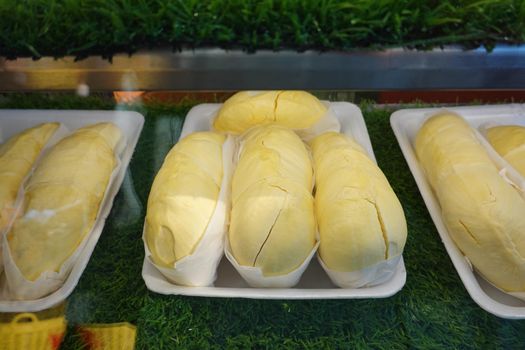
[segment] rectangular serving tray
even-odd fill
[[[73,110],[0,110],[0,143],[14,134],[23,130],[44,122],[59,122],[63,124],[71,131],[86,125],[101,122],[112,122],[120,128],[126,138],[126,146],[120,156],[121,165],[101,204],[101,210],[84,248],[64,284],[58,290],[47,296],[36,300],[16,301],[0,299],[0,312],[31,312],[38,311],[52,307],[63,301],[71,294],[78,282],[90,258],[102,231],[107,217],[113,205],[113,201],[121,186],[131,158],[139,138],[144,122],[144,118],[141,114],[131,111],[95,111]]]
[[[499,317],[513,319],[525,319],[525,301],[516,298],[498,289],[488,282],[476,272],[454,243],[449,234],[442,218],[439,204],[430,187],[415,154],[413,143],[417,133],[425,120],[430,116],[445,108],[425,108],[421,109],[405,109],[397,111],[391,115],[390,122],[404,156],[415,179],[421,194],[428,209],[444,245],[466,289],[474,301],[485,310]],[[452,107],[445,109],[459,114],[473,127],[477,129],[482,125],[488,123],[525,125],[525,109],[523,105],[515,104],[508,105],[486,106]]]
[[[406,271],[402,257],[391,280],[377,286],[355,289],[344,289],[336,287],[330,280],[315,258],[310,263],[297,286],[293,288],[250,288],[224,256],[218,268],[218,277],[214,285],[210,287],[188,287],[171,284],[145,257],[142,272],[143,278],[148,288],[152,291],[163,294],[214,297],[227,297],[261,299],[348,299],[371,298],[383,298],[391,296],[398,292],[404,285],[406,280]],[[361,111],[356,105],[345,102],[331,102],[330,105],[341,124],[341,132],[354,138],[367,151],[371,158],[375,161],[373,150]],[[200,104],[190,110],[185,120],[181,134],[181,138],[193,132],[211,130],[211,123],[221,105],[222,104]]]

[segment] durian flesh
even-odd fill
[[[148,201],[145,230],[146,241],[154,263],[163,267],[173,267],[174,263],[183,258],[192,254],[202,237],[215,210],[220,190],[223,174],[222,147],[226,136],[212,132],[198,132],[189,135],[177,143],[168,154],[153,183]]]
[[[69,258],[92,228],[107,186],[117,162],[114,150],[121,137],[121,131],[111,123],[100,123],[79,129],[57,143],[44,156],[34,172],[25,188],[23,212],[16,220],[7,237],[12,258],[22,274],[26,279],[34,281],[45,271],[59,271],[64,261]]]
[[[271,124],[273,123],[295,129],[303,129],[308,128],[315,124],[327,112],[327,108],[314,96],[304,91],[262,91],[258,92],[250,91],[243,91],[237,93],[227,100],[219,111],[213,125],[216,130],[236,134],[242,133],[253,126]]]
[[[489,128],[486,133],[487,139],[496,151],[506,160],[523,176],[525,176],[525,127],[514,125],[507,125],[505,126],[500,126]]]
[[[306,189],[311,190],[313,185],[313,172],[311,163],[309,159],[309,155],[302,140],[293,132],[286,128],[275,126],[262,127],[255,128],[244,134],[241,138],[242,147],[239,156],[237,166],[232,179],[232,201],[235,202],[239,196],[249,187],[256,182],[265,178],[272,177],[281,177],[294,180],[303,185]]]
[[[311,196],[313,170],[307,149],[297,135],[291,130],[275,125],[255,127],[243,136],[238,163],[232,181],[232,206],[230,226],[228,235],[232,253],[239,265],[260,268],[264,276],[273,276],[284,275],[298,268],[305,260],[315,246],[315,221],[312,194]]]
[[[499,175],[498,170],[477,138],[473,130],[461,117],[448,113],[442,113],[428,119],[419,131],[415,140],[415,148],[418,159],[423,168],[441,206],[442,216],[450,235],[458,247],[484,277],[496,286],[508,292],[525,292],[525,215],[525,201],[513,186],[508,183]]]
[[[59,123],[45,123],[26,130],[12,137],[0,146],[0,232],[4,230],[8,224],[13,212],[16,198],[20,187],[33,166],[42,149],[59,126]]]
[[[381,170],[367,155],[360,145],[341,133],[329,132],[316,137],[311,143],[316,179],[315,207],[320,236],[319,254],[325,265],[332,270],[346,272],[357,271],[402,254],[407,234],[406,220],[400,203]]]

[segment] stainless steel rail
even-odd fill
[[[130,56],[122,54],[114,56],[112,62],[98,57],[91,57],[76,62],[72,56],[60,59],[44,58],[35,61],[29,58],[13,60],[0,59],[0,91],[46,91],[73,90],[86,85],[93,91],[134,90],[223,90],[258,89],[363,90],[443,89],[525,89],[525,45],[519,46],[498,46],[489,54],[483,49],[467,51],[454,47],[423,52],[400,49],[379,51],[331,52],[322,53],[310,51],[299,53],[292,51],[281,51],[277,52],[262,50],[254,54],[218,49],[200,49],[191,51],[173,52],[169,50],[141,51]]]

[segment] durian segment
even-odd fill
[[[27,280],[35,281],[45,270],[58,272],[63,263],[76,249],[92,228],[107,186],[117,162],[114,150],[122,136],[121,131],[112,123],[101,123],[79,129],[57,143],[44,156],[31,177],[25,189],[23,210],[21,216],[17,218],[7,237],[12,258],[22,274]]]
[[[486,133],[487,138],[496,151],[506,160],[523,176],[525,176],[525,127],[514,125],[506,125],[504,126],[500,126],[489,128]]]
[[[29,173],[41,151],[50,138],[59,127],[59,123],[45,123],[26,130],[11,137],[10,139],[0,146],[0,232],[4,230],[8,224],[14,209],[16,198],[23,181]]]
[[[525,215],[525,201],[514,187],[509,184],[499,175],[498,170],[466,121],[460,117],[451,113],[443,113],[432,117],[423,125],[415,140],[415,148],[417,156],[423,168],[441,206],[442,216],[450,235],[459,248],[469,259],[473,265],[485,278],[498,287],[509,292],[525,292]]]
[[[203,170],[207,175],[211,177],[216,184],[220,187],[222,180],[222,170],[217,172],[217,169],[222,169],[223,165],[222,160],[222,146],[225,141],[225,136],[214,132],[194,132],[190,137],[186,137],[178,142],[179,146],[168,153],[166,160],[170,159],[172,157],[188,157],[193,162],[186,162],[186,164],[192,163]]]
[[[239,134],[252,127],[252,126],[271,123],[275,121],[275,104],[279,91],[252,92],[248,91],[242,91],[235,94],[224,102],[213,124],[214,128],[218,131],[227,132],[234,134]]]
[[[283,91],[279,93],[276,102],[275,117],[278,124],[295,129],[304,129],[310,127],[316,123],[321,117],[325,115],[327,111],[327,107],[323,104],[313,95],[304,91]]]
[[[311,165],[310,156],[304,144],[296,134],[285,128],[276,126],[265,128],[261,127],[252,129],[242,136],[240,152],[236,170],[232,179],[232,204],[248,188],[255,183],[265,178],[276,176],[295,180],[310,190],[313,185],[313,170]]]
[[[173,147],[168,154],[153,183],[149,197],[146,217],[145,232],[146,242],[151,253],[151,257],[155,264],[164,267],[172,267],[176,262],[185,257],[192,254],[205,232],[216,207],[223,175],[222,148],[226,136],[212,132],[197,132],[187,136]]]
[[[363,148],[352,139],[339,133],[329,132],[321,135],[312,140],[311,144],[316,176],[316,186],[315,207],[320,236],[319,254],[325,265],[332,270],[346,272],[358,271],[402,254],[406,240],[407,232],[406,220],[400,203],[381,170],[366,154]]]
[[[297,269],[306,259],[316,244],[313,199],[311,194],[313,170],[308,152],[305,145],[293,131],[276,125],[255,127],[244,135],[238,163],[232,182],[232,207],[229,233],[229,240],[232,254],[240,265],[260,268],[264,276],[275,276],[284,275]]]
[[[316,97],[305,91],[243,91],[235,94],[226,101],[221,108],[213,124],[214,128],[219,131],[235,134],[240,134],[252,127],[259,125],[264,125],[273,123],[294,129],[303,129],[311,127],[320,120],[322,116],[326,114],[327,108]]]
[[[311,193],[295,181],[283,178],[276,177],[272,178],[266,178],[252,185],[239,197],[232,209],[229,236],[231,250],[239,264],[245,266],[252,266],[260,268],[265,276],[272,276],[283,275],[299,267],[311,251],[315,243],[315,223],[313,201]]]

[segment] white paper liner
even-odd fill
[[[474,271],[484,279],[487,283],[495,288],[500,291],[507,294],[519,299],[525,301],[525,291],[523,292],[509,292],[502,289],[494,284],[488,279],[477,269],[473,266],[469,259],[465,256],[465,258],[471,270]]]
[[[18,211],[22,201],[23,197],[23,190],[28,180],[31,176],[36,166],[40,161],[43,155],[46,151],[60,140],[66,135],[69,134],[69,131],[65,125],[59,122],[59,126],[56,130],[47,141],[36,158],[29,171],[25,178],[24,178],[18,191],[17,196],[13,208],[12,207],[13,212],[10,219],[8,223],[4,229],[0,229],[0,272],[2,272],[4,267],[3,250],[3,236],[5,236],[9,230],[16,218],[16,214]],[[0,281],[0,287],[2,282]]]
[[[67,278],[75,263],[87,242],[92,230],[99,218],[105,200],[114,180],[118,174],[121,166],[120,156],[126,145],[127,140],[122,133],[121,138],[115,148],[115,155],[117,163],[110,177],[103,197],[99,205],[97,215],[90,230],[84,237],[79,245],[71,255],[62,264],[58,272],[52,271],[45,271],[34,281],[27,280],[22,274],[13,260],[7,241],[7,235],[3,235],[2,240],[2,247],[5,277],[8,297],[14,300],[32,300],[40,298],[49,294],[60,288]],[[17,201],[17,217],[22,207],[24,193],[22,188]],[[58,140],[48,146],[45,152],[42,152],[39,160],[40,162],[42,158]],[[15,220],[14,218],[5,232],[9,232]],[[34,168],[38,167],[38,162],[36,162]]]
[[[346,272],[338,271],[330,269],[326,266],[319,255],[317,254],[318,261],[333,283],[342,288],[355,288],[372,287],[384,283],[391,279],[394,275],[402,255],[399,255],[372,265],[358,271]]]
[[[506,291],[495,285],[484,276],[479,270],[474,267],[470,260],[467,256],[464,256],[464,258],[471,271],[475,272],[479,275],[489,284],[495,288],[502,292],[510,295],[514,297],[525,301],[525,291],[523,292],[510,292]]]
[[[525,301],[525,292],[508,292],[502,291],[512,296],[521,300]]]
[[[238,263],[232,253],[228,238],[226,234],[225,243],[225,249],[224,251],[227,258],[241,276],[251,287],[266,288],[289,288],[295,286],[299,281],[314,255],[317,251],[319,244],[318,240],[309,254],[299,267],[285,275],[273,276],[264,276],[262,271],[260,268],[256,267],[243,266]]]
[[[148,248],[145,237],[145,230],[141,239],[143,239],[146,258],[153,265],[171,282],[178,285],[191,286],[211,286],[217,277],[217,267],[222,257],[224,248],[224,239],[227,228],[230,205],[230,186],[232,166],[232,159],[234,151],[234,137],[228,136],[223,145],[223,176],[216,206],[209,223],[203,236],[192,254],[183,258],[175,263],[172,268],[157,266],[151,258],[151,253]]]

